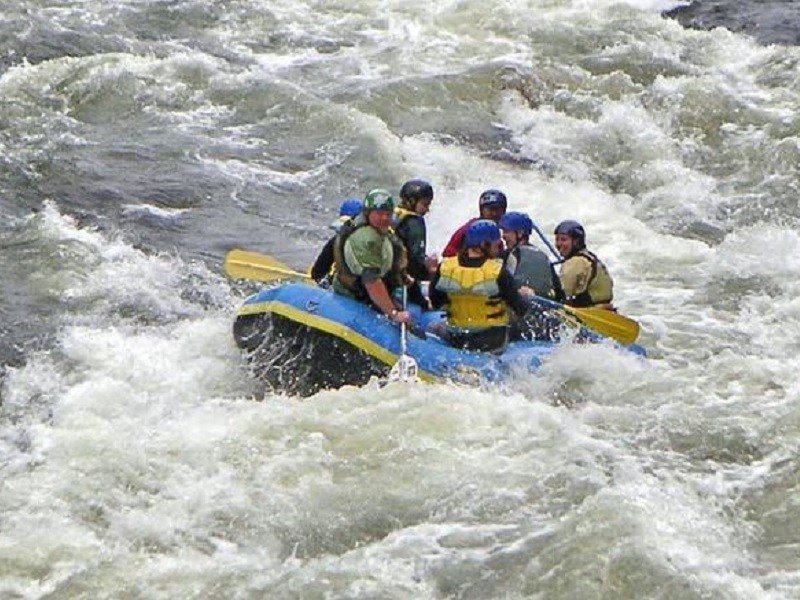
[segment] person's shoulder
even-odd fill
[[[461,230],[466,231],[470,226],[471,225],[479,219],[475,217],[472,217],[462,224],[459,228],[459,230]]]
[[[421,227],[425,228],[425,220],[424,216],[415,213],[406,219],[406,223],[407,223],[411,226]]]
[[[543,256],[549,261],[548,255],[541,249],[531,244],[527,244],[523,247],[530,253],[537,256]]]
[[[425,227],[425,222],[423,217],[415,213],[410,213],[397,221],[395,227],[398,232],[407,232],[416,229],[420,229]]]
[[[562,270],[583,270],[591,267],[592,262],[590,258],[584,255],[576,254],[564,260],[562,264]]]
[[[466,232],[470,223],[468,222],[459,226],[452,234],[448,243],[448,245],[457,245],[460,241],[466,234]]]
[[[464,235],[469,227],[474,221],[476,219],[470,219],[459,226],[455,231],[453,235],[454,236],[460,235]]]
[[[369,241],[378,239],[383,237],[376,229],[370,226],[361,226],[354,230],[352,234],[348,237],[348,241],[352,243],[357,243],[363,241]]]
[[[350,238],[353,250],[357,252],[365,252],[368,254],[379,254],[384,252],[387,244],[391,246],[397,244],[402,245],[402,242],[393,234],[382,234],[372,227],[363,227],[354,233]]]

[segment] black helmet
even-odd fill
[[[422,200],[433,200],[433,189],[430,183],[421,179],[411,179],[403,184],[399,193],[402,205],[409,207],[413,207],[418,202]]]
[[[497,189],[488,189],[481,194],[479,200],[479,208],[495,206],[500,206],[504,211],[507,207],[507,199],[505,194],[501,191]]]
[[[554,235],[563,234],[569,235],[577,244],[578,248],[585,247],[585,231],[583,227],[579,222],[572,220],[564,220],[555,227]]]

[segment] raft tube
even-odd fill
[[[288,283],[265,289],[247,298],[238,312],[234,327],[234,335],[237,345],[248,353],[257,375],[278,390],[307,396],[326,388],[336,388],[346,385],[364,385],[373,376],[384,377],[399,358],[401,352],[399,327],[367,305],[320,287],[298,283]],[[431,382],[454,381],[475,384],[498,382],[509,376],[512,368],[534,371],[541,365],[542,360],[557,344],[551,341],[512,341],[502,354],[467,351],[448,346],[438,336],[423,333],[428,325],[445,319],[442,311],[422,311],[415,305],[409,305],[416,325],[407,337],[407,353],[417,361],[420,379]],[[627,347],[638,354],[644,354],[644,350],[636,345]]]

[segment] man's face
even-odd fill
[[[380,209],[374,209],[369,212],[367,219],[369,224],[376,229],[384,233],[388,231],[392,225],[393,219],[393,213],[394,212]]]
[[[505,214],[506,210],[500,205],[488,205],[480,208],[480,214],[481,218],[491,220],[497,223],[504,214]]]
[[[489,257],[496,258],[500,256],[504,249],[503,239],[497,240],[490,243]]]
[[[432,199],[422,199],[418,200],[414,206],[414,210],[418,215],[423,216],[429,212],[432,201]]]
[[[502,238],[507,248],[512,248],[517,245],[518,240],[518,236],[515,232],[511,230],[501,229]]]
[[[571,253],[573,245],[573,240],[571,236],[567,234],[556,234],[555,241],[555,245],[562,257],[567,257]]]

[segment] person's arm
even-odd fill
[[[561,281],[555,269],[554,265],[551,264],[551,277],[553,285],[554,299],[558,302],[563,303],[566,299],[565,293],[561,283]]]
[[[431,306],[429,301],[422,292],[420,284],[416,281],[407,287],[407,301],[419,305],[425,310],[429,310]]]
[[[387,287],[381,276],[385,265],[386,253],[386,243],[392,247],[391,252],[394,252],[394,242],[391,238],[386,239],[370,228],[362,228],[351,235],[345,244],[345,258],[349,269],[359,277],[370,299],[376,308],[396,323],[404,322],[409,324],[411,320],[408,311],[398,311],[393,302]],[[401,245],[398,239],[397,244]]]
[[[374,273],[368,274],[366,270],[362,277],[362,281],[367,292],[374,305],[393,322],[411,324],[412,319],[408,311],[397,309],[383,281]]]
[[[314,281],[319,282],[327,276],[333,266],[334,260],[334,248],[336,236],[333,236],[326,242],[311,269],[311,276]]]
[[[432,307],[438,310],[448,303],[448,298],[446,293],[436,289],[436,285],[438,282],[440,276],[439,272],[434,274],[429,287],[429,297]]]
[[[520,293],[518,288],[512,276],[503,268],[498,277],[498,286],[500,291],[500,295],[514,312],[519,316],[523,316],[527,311],[529,307],[529,301],[524,298]]]
[[[505,252],[504,263],[504,267],[507,272],[513,277],[515,275],[518,265],[518,249],[514,248],[513,250]]]

